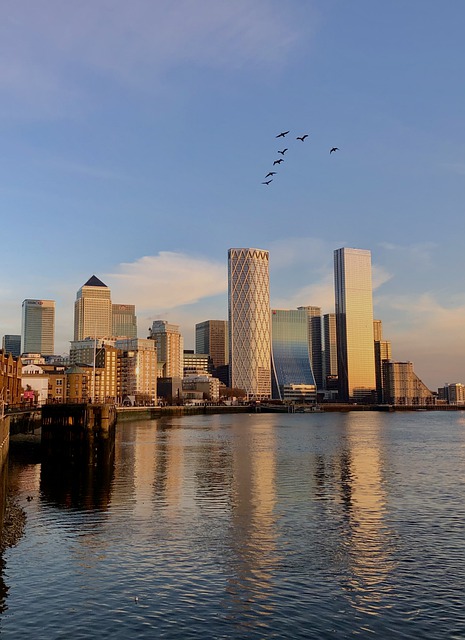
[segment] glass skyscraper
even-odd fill
[[[339,394],[339,398],[344,401],[374,401],[376,394],[373,318],[371,262],[371,252],[367,250],[348,248],[340,248],[334,252],[335,300]]]
[[[308,310],[304,306],[296,310],[272,310],[271,317],[273,379],[273,397],[281,400],[294,399],[298,396],[302,399],[314,400],[316,396],[316,386],[310,360],[308,337]]]
[[[55,301],[51,300],[45,300],[25,299],[22,304],[22,323],[21,346],[22,353],[39,353],[42,355],[54,355],[55,312]]]
[[[271,347],[269,285],[269,251],[252,248],[231,248],[228,252],[228,279],[230,367],[230,386],[244,390],[249,397],[266,398],[271,397]]]

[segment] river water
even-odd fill
[[[322,638],[465,638],[465,412],[364,413],[222,415],[174,417],[118,425],[114,451],[95,466],[63,459],[61,464],[42,461],[38,455],[10,453],[9,481],[27,515],[25,533],[16,546],[4,551],[0,595],[0,636],[4,638],[65,639],[96,638]]]

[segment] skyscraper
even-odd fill
[[[323,330],[324,338],[323,363],[325,382],[325,387],[327,384],[327,377],[333,378],[337,377],[338,373],[337,360],[337,346],[336,323],[336,317],[334,313],[330,313],[323,316]]]
[[[208,320],[195,325],[195,349],[196,353],[208,354],[211,358],[212,363],[214,368],[220,367],[228,364],[229,360],[228,321],[224,320]]]
[[[339,391],[339,398],[344,401],[374,401],[376,385],[375,370],[371,268],[371,253],[367,250],[348,248],[341,248],[334,251],[335,300]]]
[[[228,286],[230,365],[230,383],[232,387],[244,390],[250,397],[267,398],[271,396],[271,365],[270,361],[271,345],[269,288],[269,251],[251,248],[231,248],[228,252]]]
[[[271,317],[272,352],[272,383],[273,397],[281,400],[314,401],[316,397],[316,385],[311,365],[308,342],[308,308],[302,307],[296,310],[272,310]]]
[[[78,291],[75,303],[74,316],[74,341],[82,340],[88,337],[97,338],[109,338],[112,334],[112,306],[110,289],[100,280],[94,274]]]
[[[302,306],[297,309],[304,309],[307,311],[308,319],[308,345],[310,360],[315,381],[318,389],[324,389],[323,378],[322,343],[322,329],[321,308],[316,306]]]
[[[22,322],[21,345],[22,353],[39,353],[42,355],[54,355],[55,309],[55,301],[51,300],[43,300],[25,299],[22,304]]]
[[[7,334],[3,336],[2,343],[2,349],[6,355],[6,353],[11,353],[12,356],[17,357],[21,355],[21,335],[11,334]]]
[[[137,338],[137,321],[135,309],[135,305],[123,304],[112,304],[112,337],[119,338],[125,338],[130,339]]]

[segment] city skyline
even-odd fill
[[[0,327],[2,335],[20,333],[21,299],[56,299],[56,351],[68,352],[75,292],[92,272],[110,285],[113,299],[136,306],[140,336],[145,337],[153,319],[164,318],[180,325],[188,348],[194,345],[194,325],[209,318],[227,319],[227,273],[224,257],[230,246],[261,246],[270,252],[271,305],[275,307],[320,306],[323,314],[333,312],[332,251],[341,246],[370,248],[373,257],[375,317],[383,319],[384,336],[391,341],[394,360],[412,360],[418,373],[431,389],[464,378],[465,345],[461,337],[465,311],[465,295],[455,275],[463,270],[463,201],[465,133],[462,126],[465,98],[459,81],[465,52],[461,29],[465,16],[465,5],[457,0],[442,5],[426,0],[375,5],[367,0],[346,4],[314,0],[304,3],[292,0],[284,6],[272,0],[223,5],[207,0],[201,5],[184,0],[172,6],[141,0],[135,8],[116,0],[109,21],[106,3],[98,0],[84,12],[78,7],[47,0],[39,7],[6,1],[1,28],[0,53],[7,62],[0,73],[2,160],[0,188],[8,241],[3,248]],[[269,186],[260,184],[271,169],[277,172]],[[271,168],[285,147],[289,147],[281,164]],[[289,129],[284,146],[275,136]]]

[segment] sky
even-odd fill
[[[154,318],[180,324],[187,348],[193,348],[195,322],[227,318],[227,252],[230,247],[256,247],[270,251],[270,291],[272,308],[319,305],[323,313],[334,312],[333,251],[341,247],[369,249],[372,254],[375,317],[383,321],[383,338],[391,340],[393,359],[413,361],[416,373],[433,391],[447,382],[465,382],[465,296],[462,276],[465,270],[465,82],[464,0],[392,0],[388,2],[329,0],[201,0],[81,0],[78,4],[56,0],[3,0],[0,9],[0,196],[2,239],[0,289],[0,334],[21,333],[21,303],[26,297],[56,300],[56,353],[67,353],[73,336],[73,309],[77,290],[94,274],[111,288],[113,303],[136,304],[140,337],[146,337]],[[269,185],[262,184],[268,171],[277,171]],[[308,133],[304,143],[295,138]],[[284,139],[275,135],[290,130]]]

